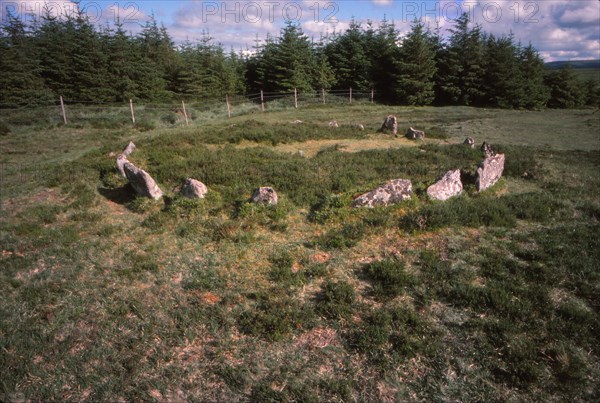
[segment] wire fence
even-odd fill
[[[309,92],[300,92],[296,90],[289,92],[263,92],[240,95],[225,95],[221,97],[185,99],[178,102],[149,102],[132,99],[127,102],[98,102],[65,98],[60,97],[54,105],[40,106],[25,106],[17,108],[0,108],[0,123],[13,127],[37,125],[60,124],[79,126],[89,124],[95,127],[110,127],[128,124],[148,128],[160,126],[177,126],[195,124],[208,120],[227,118],[253,113],[305,107],[311,105],[337,105],[359,103],[375,103],[375,91],[353,91],[351,88],[347,90],[340,90]]]

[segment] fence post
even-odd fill
[[[294,88],[294,104],[296,109],[298,108],[297,95],[297,90],[298,89]]]
[[[350,87],[349,92],[349,103],[352,103],[352,87]]]
[[[372,89],[371,92],[371,103],[374,103],[374,89]]]
[[[131,98],[130,100],[130,108],[132,123],[135,127],[135,117],[134,113],[133,102]]]
[[[229,98],[228,94],[226,94],[226,101],[228,116],[230,119],[231,115],[231,109],[230,105]]]
[[[182,99],[182,109],[184,116],[186,124],[186,126],[189,126],[189,123],[187,114],[184,102]]]
[[[325,92],[324,88],[322,88],[321,93],[322,99],[322,103],[325,104]]]
[[[260,90],[261,104],[261,109],[263,113],[265,111],[264,102],[264,94],[262,89]]]
[[[62,95],[61,97],[60,95],[60,101],[63,118],[64,124],[67,125],[67,120],[65,108]]]

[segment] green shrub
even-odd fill
[[[373,284],[373,292],[377,297],[388,298],[392,298],[401,294],[409,287],[415,284],[415,280],[413,276],[406,271],[404,262],[398,259],[388,259],[371,263],[366,266],[364,271]]]
[[[302,272],[293,273],[293,264],[295,260],[291,253],[285,249],[278,249],[269,256],[269,260],[272,266],[270,273],[270,279],[280,284],[291,286],[297,286],[302,284],[305,282],[305,278]]]
[[[347,224],[339,229],[333,229],[328,232],[317,239],[316,244],[326,249],[341,249],[354,247],[365,236],[366,230],[364,223],[359,222],[357,223]]]
[[[327,196],[322,196],[318,202],[312,206],[308,215],[309,221],[321,224],[334,220],[342,220],[348,217],[349,203],[349,199],[338,195],[329,195]]]
[[[263,338],[269,341],[280,341],[295,329],[308,329],[312,327],[315,319],[314,313],[310,307],[301,305],[295,301],[291,301],[286,298],[270,296],[261,298],[253,308],[247,309],[241,313],[238,319],[238,324],[240,331],[246,334]]]
[[[322,294],[318,299],[317,308],[319,313],[328,318],[333,319],[338,319],[342,318],[347,319],[351,316],[354,310],[354,305],[356,298],[354,287],[345,281],[334,282],[332,281],[328,281],[322,285]]]

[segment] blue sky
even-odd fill
[[[256,38],[264,39],[268,33],[276,37],[286,18],[299,22],[305,33],[317,40],[322,34],[346,30],[352,17],[364,25],[370,19],[375,25],[385,17],[393,22],[401,32],[407,32],[413,19],[422,19],[432,27],[439,25],[443,33],[461,12],[468,12],[473,20],[481,24],[486,32],[500,35],[512,32],[517,40],[525,44],[531,42],[547,61],[562,60],[600,59],[600,2],[596,0],[398,0],[341,0],[333,1],[311,0],[254,0],[202,1],[198,0],[178,1],[93,1],[81,0],[81,6],[97,24],[112,23],[118,15],[129,31],[136,33],[153,12],[158,21],[163,22],[177,43],[184,40],[197,41],[206,32],[227,47],[232,46],[235,50],[251,48]],[[57,13],[70,9],[74,4],[68,0],[27,0],[23,1],[1,0],[3,19],[5,7],[9,7],[13,13],[27,19],[29,15],[39,13],[46,3]]]

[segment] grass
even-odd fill
[[[282,105],[266,114],[248,110],[222,122],[218,111],[191,106],[192,125],[185,128],[176,112],[165,118],[162,111],[139,107],[140,122],[149,121],[144,128],[133,128],[116,111],[105,119],[92,109],[71,110],[74,123],[64,127],[43,113],[33,119],[23,112],[2,113],[0,257],[0,401],[126,400],[397,401],[595,400],[600,382],[600,271],[600,202],[598,118],[593,110],[532,112],[457,108],[402,108],[363,104],[290,108]],[[114,155],[132,138],[138,148],[130,158],[152,174],[167,195],[161,202],[138,198],[116,171]],[[477,142],[487,141],[506,156],[505,176],[496,186],[480,194],[474,189],[474,174],[483,154],[459,143],[473,133]],[[414,198],[390,208],[351,209],[351,199],[391,179],[412,179]],[[461,168],[465,186],[463,195],[444,202],[429,201],[425,190],[447,170]],[[375,133],[387,113],[397,114],[402,131],[411,125],[431,133],[422,143]],[[181,198],[175,190],[191,175],[209,186],[206,200]],[[279,194],[279,206],[259,206],[248,202],[253,188],[272,185]],[[333,130],[327,124],[333,118],[342,126]],[[360,123],[367,129],[359,132],[352,125]]]

